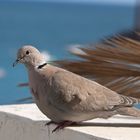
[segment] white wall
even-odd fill
[[[25,105],[16,105],[4,106],[0,106],[0,140],[105,140],[109,139],[116,140],[140,140],[140,119],[132,118],[133,117],[116,116],[112,118],[107,120],[101,119],[97,119],[89,121],[80,126],[74,127],[70,127],[66,128],[63,130],[53,133],[52,134],[52,130],[57,126],[51,125],[48,127],[49,126],[45,126],[45,123],[50,120],[45,117],[38,109],[35,104],[29,104]],[[119,127],[115,127],[118,125],[119,123]],[[129,127],[129,126],[133,126],[134,127]]]

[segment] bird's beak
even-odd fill
[[[19,59],[15,59],[17,60],[13,63],[13,67],[14,67],[18,64],[20,60]]]

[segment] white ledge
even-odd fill
[[[59,132],[52,133],[52,130],[56,127],[55,125],[45,126],[45,123],[50,120],[49,119],[41,113],[38,109],[35,104],[24,104],[20,105],[8,105],[0,106],[0,139],[3,140],[140,140],[140,118],[129,117],[127,116],[122,116],[118,115],[113,117],[109,119],[96,119],[89,121],[86,122],[78,126],[68,127],[63,130],[57,131]]]

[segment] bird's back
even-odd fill
[[[127,97],[127,99],[120,95],[101,85],[93,81],[87,79],[78,75],[60,68],[53,66],[49,65],[47,66],[46,66],[42,69],[38,71],[35,71],[35,75],[30,75],[30,79],[35,79],[36,83],[34,81],[33,89],[36,94],[38,99],[36,101],[39,107],[42,111],[45,114],[54,120],[64,120],[68,119],[80,121],[89,119],[96,116],[100,116],[100,112],[104,113],[109,112],[113,110],[115,110],[116,107],[131,106],[135,103],[133,99]]]

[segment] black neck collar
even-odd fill
[[[47,63],[44,63],[40,65],[36,68],[40,69],[47,65]]]

